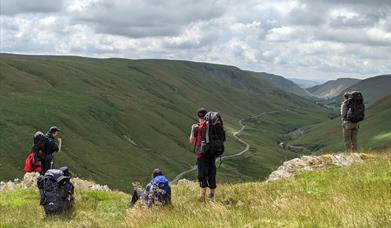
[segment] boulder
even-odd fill
[[[304,156],[287,161],[286,161],[275,171],[270,174],[267,181],[271,181],[292,177],[296,174],[304,172],[316,170],[320,170],[330,166],[348,166],[354,163],[360,163],[370,157],[366,154],[361,153],[357,153],[347,154],[344,153],[340,154],[335,154],[337,155],[330,154],[318,156]]]

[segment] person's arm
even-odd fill
[[[58,143],[58,150],[56,151],[60,152],[62,147],[62,138],[59,138],[57,139]]]
[[[146,192],[150,192],[152,189],[152,185],[153,187],[152,181],[148,184],[147,184],[146,188]]]
[[[197,124],[193,124],[191,130],[191,132],[189,138],[189,144],[194,144],[196,140],[195,135],[195,133],[194,133],[197,126]]]
[[[348,109],[347,106],[347,102],[343,102],[341,105],[341,111],[340,109],[342,119],[344,119],[346,117]]]
[[[58,145],[55,139],[52,139],[49,141],[47,153],[52,154],[58,151],[59,149]]]

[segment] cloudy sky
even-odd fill
[[[355,77],[362,78],[391,72],[391,0],[385,0],[231,0],[186,0],[35,0],[0,0],[0,52],[35,54],[76,55],[98,57],[150,58],[181,59],[234,65],[244,69],[273,73],[289,77],[320,80],[333,79],[339,77]]]

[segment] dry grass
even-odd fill
[[[128,208],[126,203],[130,196],[120,193],[79,192],[77,196],[77,207],[74,212],[66,216],[44,219],[42,210],[38,205],[38,199],[35,190],[23,190],[5,193],[0,193],[0,227],[173,227],[391,227],[391,150],[374,153],[362,164],[355,164],[349,167],[333,167],[324,171],[304,173],[299,175],[295,178],[268,183],[259,182],[236,184],[225,184],[218,187],[216,202],[201,203],[197,200],[198,190],[197,184],[192,182],[180,184],[173,186],[173,208],[162,208],[158,207],[149,209],[138,207]]]

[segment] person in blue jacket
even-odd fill
[[[168,179],[165,177],[160,169],[155,169],[152,174],[152,178],[151,182],[147,185],[145,190],[139,187],[134,190],[132,198],[129,204],[134,205],[137,201],[142,200],[147,206],[158,205],[162,205],[164,206],[171,205],[171,187]]]

